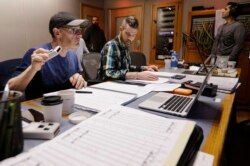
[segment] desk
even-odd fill
[[[221,110],[221,117],[215,121],[214,122],[205,143],[201,148],[202,151],[211,154],[213,154],[215,158],[214,159],[214,165],[216,166],[221,164],[224,143],[227,132],[228,127],[230,120],[231,115],[232,113],[233,105],[235,97],[235,93],[231,94],[226,94],[225,96]],[[237,69],[238,74],[238,78],[239,77],[241,73],[241,69]]]
[[[220,165],[220,162],[222,158],[222,155],[225,138],[230,118],[232,106],[232,104],[234,100],[234,94],[218,94],[219,97],[220,95],[223,99],[224,97],[223,103],[221,108],[222,109],[217,112],[213,112],[210,116],[212,117],[205,119],[202,117],[197,118],[197,116],[193,116],[188,119],[194,120],[198,123],[197,124],[203,128],[204,135],[204,139],[200,149],[204,152],[214,155],[214,165]],[[132,102],[127,105],[129,107],[136,108],[146,112],[148,112],[162,116],[170,118],[176,118],[183,119],[183,118],[155,112],[145,110],[138,108],[138,104],[147,98],[156,93],[152,92]],[[26,138],[25,143],[24,151],[26,151],[31,148],[44,142],[43,140],[27,140]],[[61,132],[65,131],[73,126],[65,117],[61,127]],[[34,109],[34,103],[35,103],[39,102],[39,98],[38,100],[28,101],[22,103],[26,106],[32,106]],[[38,107],[36,106],[37,109],[39,109],[39,105]],[[204,98],[206,97],[201,96]],[[204,116],[206,115],[201,115]]]
[[[226,94],[224,99],[221,111],[221,115],[220,118],[213,122],[213,124],[211,129],[207,138],[205,138],[205,143],[201,148],[202,151],[210,154],[214,155],[214,165],[216,166],[221,164],[223,148],[227,130],[229,123],[234,100],[235,96],[235,94]]]
[[[233,105],[235,97],[235,93],[232,94],[225,94],[224,98],[220,112],[220,117],[219,117],[214,121],[213,122],[210,130],[207,136],[205,136],[203,143],[200,149],[204,152],[214,155],[214,166],[221,165],[223,154],[224,140],[225,142],[228,127],[230,120]],[[241,74],[241,69],[237,68],[238,78]],[[179,70],[180,73],[184,70]]]
[[[222,158],[222,155],[225,138],[229,122],[233,103],[235,94],[220,94],[223,99],[224,97],[220,110],[217,111],[219,112],[213,112],[210,116],[209,118],[205,119],[203,118],[207,115],[193,115],[187,118],[196,121],[199,126],[202,127],[204,133],[204,137],[203,142],[200,148],[201,151],[214,155],[214,164],[215,166],[220,165],[220,162]],[[147,98],[153,94],[149,94],[145,96],[144,96],[136,101],[128,105],[129,107],[136,108],[141,110],[143,109],[138,108],[138,104]],[[174,118],[183,119],[183,118],[176,117],[169,115],[156,112],[149,111],[147,110],[142,110],[144,111],[170,118]],[[195,111],[197,112],[193,114],[197,114],[198,109],[197,107],[197,110],[191,110],[190,114],[191,113]],[[199,116],[204,116],[202,117],[197,117]],[[201,96],[204,98],[206,97]]]
[[[215,159],[214,160],[214,165],[219,165],[221,160],[224,142],[229,121],[231,113],[232,106],[234,98],[234,94],[222,94],[218,93],[218,97],[224,98],[221,108],[215,111],[211,109],[209,110],[205,109],[201,109],[191,110],[191,115],[188,119],[196,121],[198,125],[202,127],[204,132],[204,139],[200,149],[204,152],[214,155]],[[139,103],[156,93],[153,92],[141,97],[127,105],[129,107],[140,109],[138,107]],[[24,150],[26,151],[32,147],[45,141],[33,140],[25,140],[25,146]],[[64,131],[73,126],[65,119],[61,127],[61,131]],[[22,103],[29,106],[33,106],[39,103],[39,99],[37,100],[29,101]],[[146,110],[142,110],[144,111],[156,114],[162,116],[172,118],[181,118],[179,117],[171,116],[166,114],[158,113]],[[213,101],[213,99],[202,96],[205,100],[209,100]],[[40,107],[35,107],[38,109]]]

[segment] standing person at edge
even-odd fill
[[[71,50],[79,47],[79,42],[82,35],[80,25],[84,24],[85,20],[80,20],[73,16],[69,13],[65,12],[60,12],[51,17],[49,24],[49,31],[52,37],[52,41],[50,43],[46,43],[37,47],[29,49],[26,53],[23,58],[22,63],[17,69],[15,73],[13,78],[8,81],[9,87],[12,90],[25,91],[26,99],[30,99],[40,97],[45,93],[56,91],[64,89],[73,88],[79,89],[87,86],[87,83],[79,73],[79,69],[77,57],[75,52]],[[49,60],[48,50],[55,48],[57,46],[61,46],[61,49],[58,55],[53,58]]]
[[[83,61],[83,57],[84,55],[89,53],[89,51],[87,47],[86,48],[86,44],[83,38],[80,38],[79,46],[78,48],[73,50],[77,55],[79,68],[81,73],[82,71],[83,73],[83,67],[81,62]]]
[[[84,39],[88,48],[89,51],[92,52],[100,52],[102,48],[106,42],[106,40],[104,32],[99,26],[99,21],[98,17],[92,17],[92,22],[91,26],[87,28],[84,34]]]
[[[239,54],[242,48],[244,47],[245,31],[244,25],[235,19],[239,16],[240,8],[239,4],[232,2],[228,2],[227,6],[225,8],[222,13],[222,18],[225,19],[226,23],[225,23],[218,28],[218,32],[215,38],[210,56],[206,61],[210,58],[212,58],[211,60],[211,64],[212,64],[216,63],[216,65],[222,56],[223,59],[223,57],[229,60],[230,61],[235,61],[237,62],[239,58]]]
[[[112,40],[106,43],[101,52],[102,57],[101,58],[101,64],[99,72],[99,78],[103,80],[110,79],[117,79],[124,80],[129,79],[152,80],[157,80],[158,78],[157,76],[151,73],[145,71],[158,71],[158,67],[153,65],[149,66],[135,66],[131,65],[131,60],[129,52],[129,47],[132,42],[135,38],[137,34],[138,30],[138,21],[135,17],[131,16],[129,16],[123,20],[121,25],[120,28],[120,32],[118,36]]]

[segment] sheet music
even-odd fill
[[[190,65],[189,70],[196,71],[197,71],[201,68],[200,67],[196,66],[191,66]]]
[[[106,166],[114,165],[118,166],[129,165],[176,165],[193,130],[195,123],[190,121],[169,119],[136,110],[135,109],[121,106],[116,107],[100,113],[75,126],[69,130],[54,139],[34,148],[27,153],[22,154],[8,160],[4,161],[4,165],[56,165],[91,165]]]
[[[168,72],[164,71],[164,72],[157,71],[159,72],[151,72],[150,70],[150,73],[152,73],[160,77],[164,77],[169,78],[175,75],[176,75],[176,73]]]
[[[211,77],[208,82],[211,83],[216,84],[214,85],[218,85],[218,89],[223,90],[231,91],[234,90],[237,85],[239,81],[239,78],[222,77]]]
[[[91,93],[76,93],[75,96],[75,105],[78,109],[79,106],[83,108],[91,109],[93,111],[99,112],[107,109],[115,105],[120,105],[125,103],[131,101],[136,98],[136,94],[132,94],[119,92],[110,91],[106,90],[92,88],[90,87],[86,87],[88,88],[84,88],[84,90],[93,92]]]
[[[240,78],[224,77],[217,77],[213,76],[209,78],[208,82],[209,84],[212,83],[215,85],[218,85],[218,89],[226,92],[230,92],[234,90],[237,86],[239,79]],[[197,75],[186,75],[186,78],[180,80],[176,79],[170,79],[170,82],[181,83],[188,81],[192,81],[194,83],[199,82],[203,82],[205,76]]]
[[[193,166],[211,166],[213,165],[214,157],[213,155],[199,151],[198,152],[194,161]]]
[[[135,94],[138,96],[136,97],[140,97],[152,91],[153,89],[149,87],[134,85],[128,84],[124,84],[116,82],[112,82],[108,81],[106,82],[105,82],[93,85],[91,87],[110,90],[121,92],[123,92]]]
[[[147,87],[148,89],[152,89],[152,91],[172,91],[176,89],[177,88],[181,87],[181,84],[173,83],[163,83],[161,84],[149,84],[144,87]]]

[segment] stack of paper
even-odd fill
[[[93,85],[93,86],[90,87],[94,88],[103,89],[113,91],[121,92],[125,93],[129,93],[137,95],[137,97],[140,97],[152,91],[152,88],[147,88],[144,86],[134,85],[121,83],[117,82],[112,82],[109,81],[105,82]]]
[[[152,84],[148,84],[144,86],[135,85],[127,84],[116,82],[106,82],[102,83],[91,86],[93,88],[104,89],[108,90],[121,92],[125,93],[129,93],[136,94],[138,98],[152,91],[172,91],[176,89],[177,88],[181,87],[181,84],[169,83]]]
[[[107,109],[114,106],[115,105],[121,105],[136,99],[136,94],[126,93],[112,91],[100,89],[93,88],[87,87],[88,88],[84,88],[84,90],[93,92],[91,93],[76,93],[75,96],[75,106],[76,108],[92,110],[92,111],[99,112]]]
[[[127,165],[171,165],[177,165],[182,155],[195,126],[195,122],[180,120],[169,119],[143,112],[130,108],[119,106],[102,112],[72,128],[54,139],[39,146],[34,148],[28,152],[17,156],[17,157],[6,160],[1,164],[6,165],[69,165],[93,165],[104,166],[114,165],[118,166]]]
[[[210,77],[208,81],[209,85],[211,83],[215,85],[218,85],[218,91],[225,92],[225,93],[229,93],[233,92],[237,89],[239,82],[239,78],[223,77],[216,77],[212,76],[214,77]],[[201,82],[204,80],[205,76],[197,75],[186,75],[186,77],[180,80],[176,79],[170,79],[170,82],[181,83],[183,83],[187,81],[192,81],[192,83]]]

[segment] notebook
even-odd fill
[[[170,114],[184,117],[187,116],[190,110],[193,105],[198,99],[202,93],[212,73],[213,69],[213,67],[206,75],[206,76],[196,95],[194,96],[188,96],[173,94],[162,92],[160,92],[156,94],[150,98],[139,104],[139,107],[142,108]]]

